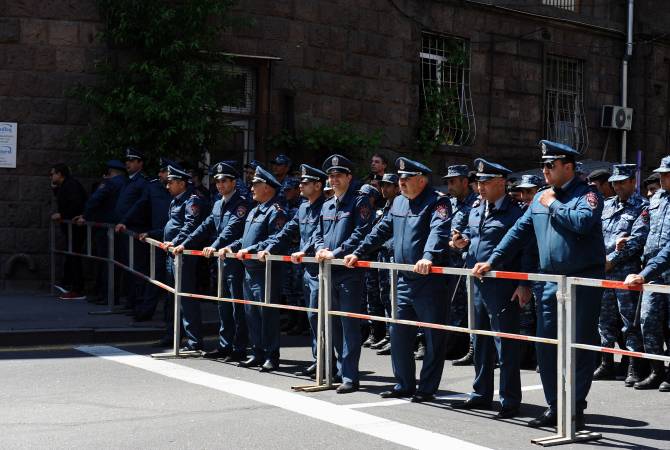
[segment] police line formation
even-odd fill
[[[133,147],[126,150],[125,161],[108,161],[106,176],[75,216],[74,199],[85,195],[63,164],[51,170],[62,219],[116,224],[116,232],[131,231],[163,242],[170,252],[157,252],[156,280],[173,285],[175,255],[189,249],[200,250],[206,258],[183,258],[181,292],[207,292],[216,276],[215,257],[224,259],[223,297],[263,301],[265,293],[264,258],[268,255],[290,255],[293,263],[272,272],[271,297],[293,305],[317,308],[319,283],[317,264],[300,264],[302,256],[315,256],[317,261],[344,259],[344,266],[332,266],[332,310],[391,317],[389,271],[373,269],[351,270],[360,259],[414,265],[414,270],[397,273],[397,319],[463,326],[467,323],[466,284],[460,277],[430,273],[433,265],[470,268],[476,277],[493,270],[564,275],[623,281],[627,284],[666,284],[670,265],[670,156],[663,158],[654,175],[645,181],[651,199],[636,192],[635,164],[615,164],[611,174],[597,171],[585,178],[579,169],[578,152],[568,146],[544,140],[540,142],[543,179],[529,174],[513,185],[507,181],[510,169],[478,157],[471,172],[466,165],[451,165],[443,177],[449,194],[434,190],[429,167],[402,156],[395,161],[396,173],[384,173],[385,158],[377,153],[373,158],[373,173],[365,184],[353,177],[353,164],[345,155],[330,155],[320,169],[303,163],[296,177],[289,177],[290,158],[281,154],[272,161],[273,174],[255,160],[244,166],[244,175],[236,161],[221,161],[210,168],[216,191],[209,192],[200,182],[203,174],[186,170],[178,163],[161,157],[158,179],[149,181],[142,172],[144,155]],[[360,389],[359,361],[362,346],[390,355],[396,384],[380,394],[384,398],[410,398],[412,402],[431,401],[438,390],[446,357],[466,354],[452,364],[475,364],[473,391],[465,401],[451,403],[456,409],[493,409],[494,369],[500,367],[500,406],[497,419],[517,416],[521,400],[520,368],[538,368],[548,406],[543,414],[529,422],[530,427],[554,426],[557,420],[556,347],[538,342],[534,348],[516,340],[477,335],[461,340],[462,334],[335,316],[332,323],[338,393],[345,394]],[[204,351],[199,300],[181,297],[181,313],[185,350],[202,351],[204,356],[270,372],[279,368],[281,332],[312,335],[312,357],[316,359],[316,313],[293,312],[281,318],[279,310],[219,301],[220,329],[217,348]],[[580,286],[576,287],[576,342],[661,355],[670,347],[670,294]],[[557,338],[557,283],[480,278],[474,285],[475,329]],[[625,357],[618,368],[611,354],[577,350],[575,427],[583,430],[587,396],[593,379],[614,379],[622,368],[625,386],[670,392],[670,372],[661,361]],[[162,298],[166,301],[166,336],[156,345],[169,347],[173,337],[168,297],[159,287],[130,275],[125,280],[126,306],[138,321],[150,319]],[[63,299],[82,298],[81,261],[70,255],[65,260],[65,283],[70,286]],[[134,260],[136,271],[148,272],[147,246],[135,241]],[[106,229],[95,229],[94,254],[107,255]],[[116,239],[114,258],[127,264],[129,246]],[[73,227],[72,244],[75,253],[83,248],[82,227]],[[106,271],[99,271],[97,286],[106,293]],[[315,376],[315,362],[298,373]],[[415,359],[424,359],[417,382]],[[244,258],[254,252],[259,259]]]

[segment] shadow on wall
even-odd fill
[[[22,292],[42,290],[48,287],[44,280],[36,280],[37,270],[37,264],[33,256],[23,253],[18,253],[11,256],[2,264],[1,271],[0,286],[3,292]]]

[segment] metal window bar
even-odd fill
[[[588,131],[585,116],[583,101],[583,62],[575,59],[550,55],[547,58],[545,66],[545,138],[551,140],[569,145],[582,153],[588,148]]]
[[[463,39],[423,32],[422,37],[422,48],[420,55],[422,84],[421,88],[422,110],[428,107],[428,97],[430,92],[438,92],[444,99],[445,103],[439,112],[426,111],[427,114],[441,114],[441,129],[436,129],[434,133],[443,135],[443,144],[458,146],[473,144],[476,136],[476,125],[470,85],[470,73],[471,67],[469,43]]]
[[[577,0],[542,0],[542,4],[548,6],[564,9],[570,11],[577,11]]]

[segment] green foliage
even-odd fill
[[[194,160],[199,159],[204,150],[227,132],[228,127],[220,111],[228,99],[222,93],[229,81],[226,71],[220,69],[229,61],[211,51],[221,30],[234,23],[228,13],[235,0],[182,0],[175,2],[160,0],[97,0],[105,28],[100,37],[110,50],[106,59],[98,63],[96,67],[100,82],[93,86],[80,86],[71,93],[94,110],[94,122],[79,139],[80,146],[86,151],[84,164],[91,167],[106,159],[119,157],[124,148],[129,145],[138,146],[154,160],[163,155]]]
[[[317,155],[324,158],[333,153],[343,154],[355,161],[360,163],[367,162],[372,154],[380,148],[382,133],[380,129],[371,134],[367,134],[356,131],[352,125],[344,121],[335,125],[322,125],[304,128],[293,134],[286,129],[277,135],[269,139],[268,144],[271,149],[285,151],[295,149],[306,155]],[[357,166],[367,168],[366,164],[357,164]]]

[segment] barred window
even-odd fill
[[[224,81],[221,94],[224,101],[222,112],[232,114],[250,115],[255,114],[256,94],[256,76],[255,72],[252,68],[239,66],[226,66],[222,68],[224,75]]]
[[[544,100],[545,130],[545,138],[566,144],[583,153],[588,148],[588,134],[584,111],[583,96],[583,61],[564,57],[548,55],[545,65],[545,96]]]
[[[470,49],[468,41],[455,37],[445,36],[424,32],[422,36],[422,48],[420,54],[422,85],[421,83],[421,100],[423,114],[430,118],[429,122],[433,127],[436,139],[442,144],[458,146],[474,144],[476,129],[470,86]]]
[[[551,6],[571,11],[577,11],[577,0],[542,0],[543,5]]]

